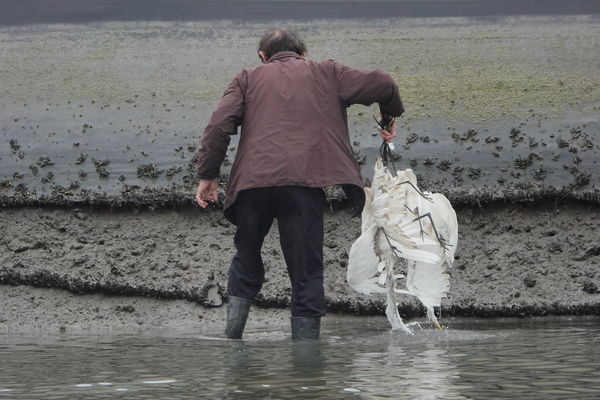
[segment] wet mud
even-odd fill
[[[162,22],[109,23],[95,26],[41,25],[0,29],[3,56],[0,75],[5,85],[0,93],[0,206],[56,205],[60,206],[157,207],[191,205],[196,183],[196,155],[203,130],[227,82],[240,68],[256,65],[255,42],[265,28],[260,24],[233,25],[225,21],[178,24]],[[310,44],[312,59],[332,58],[357,68],[385,68],[398,82],[407,110],[399,122],[395,162],[398,169],[413,168],[422,187],[446,194],[455,204],[474,204],[490,201],[558,198],[599,202],[600,96],[597,47],[600,42],[600,29],[595,16],[553,18],[536,17],[495,21],[473,21],[466,19],[405,19],[384,25],[376,20],[366,28],[358,20],[294,23]],[[380,144],[372,117],[377,107],[354,106],[349,111],[351,141],[366,181],[370,178]],[[238,135],[234,135],[221,172],[221,182],[225,184],[236,150]]]
[[[213,324],[223,317],[228,264],[233,254],[233,227],[224,219],[217,203],[206,212],[194,206],[196,157],[201,133],[230,78],[242,68],[257,64],[256,42],[265,29],[264,23],[222,20],[194,22],[135,21],[71,25],[2,25],[0,33],[0,241],[0,329],[30,326],[122,326],[133,321],[142,327],[154,324]],[[441,310],[443,316],[506,316],[560,314],[598,314],[600,305],[599,180],[600,107],[599,64],[600,27],[597,14],[559,17],[433,18],[369,20],[286,21],[286,25],[302,33],[309,45],[309,57],[318,60],[329,58],[354,67],[386,69],[398,83],[407,111],[399,121],[394,162],[397,169],[413,168],[422,188],[446,194],[458,211],[460,236],[457,261],[451,273],[452,289]],[[328,188],[329,209],[326,222],[326,292],[329,311],[367,315],[383,313],[383,300],[357,296],[344,281],[349,247],[359,233],[359,220],[351,218],[339,188]],[[291,294],[275,232],[267,237],[264,253],[268,279],[256,304],[264,318],[283,318]],[[377,108],[350,107],[349,128],[355,155],[368,184],[380,144],[372,117]],[[235,155],[238,137],[234,135],[219,180],[223,190]],[[424,310],[408,298],[402,305],[402,317],[421,316]]]
[[[160,311],[172,303],[185,308],[186,317],[217,319],[221,317],[226,301],[227,270],[234,251],[233,241],[234,227],[224,219],[221,212],[189,208],[166,210],[116,210],[51,208],[5,208],[0,211],[0,280],[3,296],[19,296],[16,289],[26,292],[38,288],[35,295],[19,309],[20,315],[5,309],[0,318],[4,324],[34,323],[26,315],[29,309],[41,318],[40,309],[65,320],[58,309],[70,310],[93,295],[104,307],[100,317],[108,325],[142,313],[149,316],[157,300],[163,301]],[[579,202],[546,201],[534,203],[496,203],[473,207],[458,207],[459,239],[455,265],[451,270],[451,289],[441,308],[442,318],[452,316],[506,316],[588,314],[600,315],[600,245],[596,233],[600,227],[600,208],[595,204]],[[345,280],[349,247],[359,234],[360,220],[351,217],[350,210],[338,205],[326,214],[324,259],[327,306],[330,313],[349,313],[359,315],[384,315],[384,298],[359,295],[351,290]],[[255,304],[262,309],[287,309],[292,296],[276,228],[266,237],[263,255],[266,271],[266,282]],[[410,298],[405,298],[400,307],[402,317],[423,317],[424,309]],[[90,315],[70,316],[79,326],[91,323]],[[157,323],[157,316],[146,321],[138,315],[139,324]],[[174,323],[166,313],[161,314],[165,324]],[[273,311],[274,315],[283,316],[282,311]]]
[[[1,137],[6,143],[0,150],[0,206],[56,205],[60,206],[77,205],[120,207],[191,205],[196,184],[196,155],[200,131],[208,116],[191,109],[192,118],[181,104],[177,125],[183,132],[169,126],[169,120],[155,123],[153,113],[145,128],[141,125],[146,115],[139,115],[140,120],[130,122],[130,106],[117,106],[117,111],[108,113],[100,106],[89,104],[85,107],[66,104],[45,107],[49,111],[31,110],[31,105],[11,106],[12,112],[4,110]],[[507,121],[491,122],[478,129],[462,126],[440,130],[439,123],[415,122],[405,130],[401,128],[394,165],[398,169],[413,168],[423,188],[444,193],[455,204],[471,204],[501,200],[515,201],[554,198],[599,202],[600,123],[592,118],[576,120],[556,120],[542,124],[523,123],[511,128]],[[374,128],[368,125],[356,124],[351,128],[356,157],[361,165],[364,179],[367,184],[381,143],[378,136],[373,136]],[[47,125],[46,129],[61,130],[62,134],[51,132],[46,133],[32,124],[31,119],[44,119],[64,113],[64,106],[74,112],[88,112],[88,118],[80,117],[65,119]],[[220,178],[223,185],[226,181],[235,153],[237,137],[233,138]],[[119,126],[127,128],[127,133],[116,132]],[[94,122],[81,124],[81,119]]]

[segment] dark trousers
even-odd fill
[[[230,295],[247,299],[255,299],[262,287],[265,273],[261,253],[264,238],[269,231],[274,219],[278,220],[280,241],[292,287],[291,313],[293,317],[317,317],[325,314],[325,307],[323,281],[323,216],[324,194],[322,189],[296,186],[256,188],[241,191],[232,207],[237,227],[234,241],[237,251],[232,261],[229,272],[228,291]]]

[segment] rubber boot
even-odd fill
[[[319,338],[320,330],[320,317],[291,317],[292,340],[315,340]]]
[[[248,316],[251,303],[251,300],[233,296],[229,296],[227,310],[227,321],[225,331],[226,338],[233,339],[241,339]]]

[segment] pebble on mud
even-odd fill
[[[448,170],[451,166],[452,165],[452,161],[450,160],[442,160],[438,163],[437,168],[439,169],[443,171],[444,171]]]
[[[213,307],[217,307],[222,306],[223,302],[223,300],[219,292],[219,290],[218,286],[209,286],[206,290],[206,300],[203,304],[206,306]]]
[[[44,155],[43,155],[38,159],[37,164],[40,167],[45,167],[51,165],[55,164],[54,163],[48,156]]]
[[[573,259],[576,261],[583,261],[588,259],[592,257],[599,256],[600,254],[600,246],[595,246],[590,248],[581,256]]]
[[[12,152],[15,153],[19,150],[20,146],[17,141],[16,139],[10,139],[10,141],[9,141]]]
[[[579,171],[575,168],[574,167],[575,172],[571,172],[574,178],[574,180],[572,184],[573,187],[578,188],[582,188],[588,185],[589,185],[590,181],[591,174],[587,174],[583,172]]]
[[[42,177],[41,180],[42,183],[46,183],[50,182],[54,180],[54,173],[51,171],[49,171],[46,176]]]
[[[529,288],[533,288],[537,283],[537,282],[533,277],[532,275],[527,275],[523,280],[524,285]]]
[[[88,129],[92,129],[93,128],[92,125],[85,123],[82,127],[82,133],[85,133]]]
[[[150,178],[154,179],[158,177],[162,172],[153,164],[141,164],[143,165],[138,165],[137,170],[137,176],[140,178],[144,177],[146,178]]]
[[[354,157],[356,161],[359,165],[364,165],[366,162],[366,155],[363,155],[358,149],[354,149],[353,152]]]
[[[470,167],[469,169],[468,176],[473,180],[478,180],[481,174],[481,168],[475,167]]]
[[[541,160],[540,156],[535,153],[531,153],[526,157],[517,157],[514,161],[514,166],[519,169],[526,169],[533,164],[534,160]]]
[[[117,305],[115,308],[116,311],[131,313],[135,311],[135,308],[131,305]]]
[[[561,242],[557,241],[550,243],[547,248],[549,253],[555,254],[563,251]]]
[[[524,139],[524,137],[521,132],[518,128],[512,128],[510,133],[509,136],[512,141],[512,147],[516,147],[518,143],[522,142]]]
[[[545,179],[547,172],[543,167],[539,167],[541,168],[537,168],[534,172],[534,179],[538,180],[540,181]]]
[[[99,177],[105,178],[109,176],[109,172],[105,169],[105,166],[109,164],[109,160],[101,160],[93,159],[94,165]]]
[[[405,142],[406,142],[405,147],[417,141],[419,137],[418,136],[417,134],[413,133],[412,133],[406,137]]]
[[[182,171],[182,167],[178,166],[177,167],[173,167],[169,168],[166,172],[166,176],[169,177],[171,177],[178,173]]]
[[[88,219],[88,215],[80,211],[76,210],[77,211],[73,214],[76,219],[81,220],[86,220]]]
[[[84,162],[87,158],[87,154],[81,153],[80,153],[79,157],[76,159],[75,164],[80,164]]]
[[[593,282],[589,281],[585,281],[582,290],[587,293],[591,294],[595,294],[600,293],[600,292],[597,285]]]

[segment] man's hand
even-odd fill
[[[214,201],[218,200],[218,194],[217,190],[218,186],[216,179],[202,179],[198,185],[196,199],[199,206],[203,208],[206,208],[208,204],[207,201]]]
[[[391,143],[394,138],[395,136],[396,138],[396,125],[397,124],[393,123],[389,130],[380,129],[380,135],[386,143]]]

